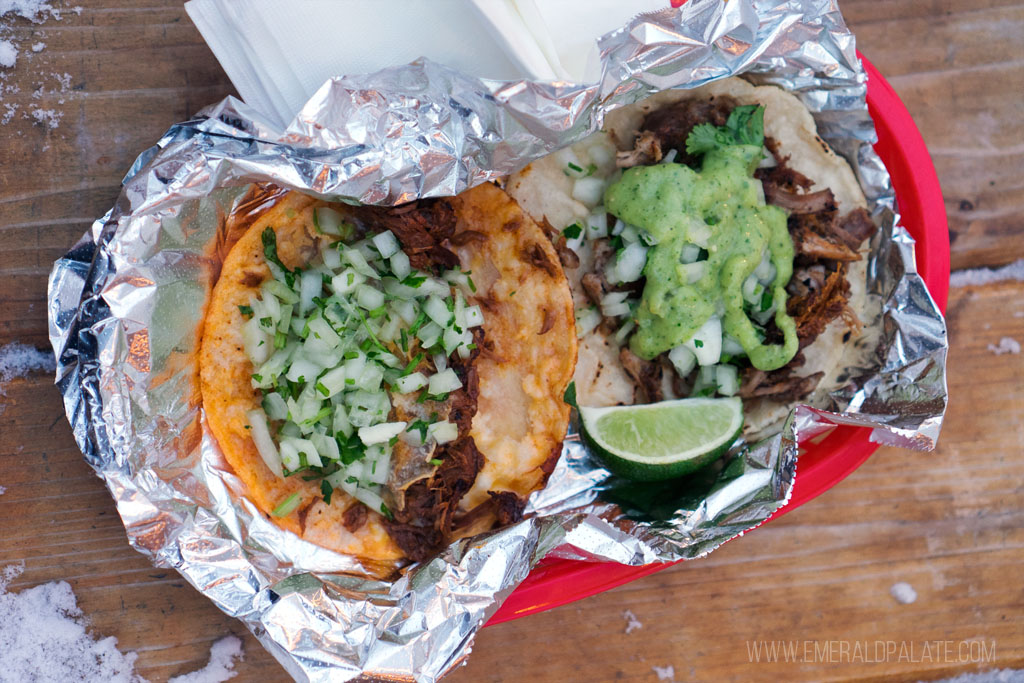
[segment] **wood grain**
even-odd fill
[[[949,310],[951,403],[939,450],[925,454],[883,448],[851,477],[813,502],[696,562],[687,563],[571,605],[481,631],[467,666],[450,676],[452,681],[658,680],[653,667],[673,666],[676,680],[920,680],[980,669],[1024,666],[1024,589],[1019,579],[1024,543],[1024,362],[1019,355],[997,355],[987,348],[1005,336],[1024,341],[1024,282],[952,291]],[[113,204],[123,172],[168,126],[232,91],[229,82],[176,1],[83,1],[83,12],[39,25],[16,20],[11,34],[21,43],[46,42],[43,53],[23,52],[2,83],[21,87],[0,100],[19,106],[19,116],[0,128],[0,341],[46,344],[45,283],[50,264]],[[37,374],[0,386],[0,486],[0,567],[23,560],[26,569],[11,590],[60,579],[70,582],[96,634],[117,636],[121,649],[139,652],[138,671],[153,682],[196,669],[206,663],[211,643],[229,632],[245,638],[245,657],[236,680],[283,681],[288,677],[255,640],[173,572],[156,568],[130,547],[110,496],[79,454],[50,379]],[[943,185],[952,233],[954,268],[999,265],[1024,256],[1024,129],[1018,112],[1024,85],[1024,4],[1018,0],[848,0],[842,4],[863,53],[888,77],[909,108],[929,145]],[[970,640],[996,644],[993,661],[750,663],[747,644],[758,640],[916,643]],[[64,112],[58,128],[50,130],[19,117],[35,105]],[[909,582],[919,594],[914,604],[899,605],[888,592],[897,581]],[[625,609],[633,611],[643,626],[626,635]],[[66,91],[52,74],[71,74]]]

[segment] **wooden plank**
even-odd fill
[[[694,563],[687,563],[579,603],[482,631],[467,665],[452,681],[657,680],[653,667],[674,666],[676,680],[828,680],[888,677],[926,679],[967,670],[1024,666],[1024,595],[1017,577],[1024,542],[1020,487],[1024,436],[1024,366],[1019,355],[996,355],[987,349],[1006,335],[1024,342],[1024,284],[1012,283],[951,293],[950,412],[939,450],[928,455],[883,448],[864,467],[820,499]],[[45,42],[43,53],[23,52],[3,83],[21,90],[2,93],[2,102],[18,105],[20,115],[0,130],[0,345],[14,340],[46,346],[45,285],[50,264],[113,204],[123,172],[167,127],[231,92],[230,84],[180,7],[170,0],[89,0],[81,13],[39,25],[15,19],[12,36],[23,44]],[[58,393],[39,375],[7,383],[0,403],[0,520],[0,566],[24,560],[27,569],[12,591],[45,581],[68,580],[97,634],[117,636],[122,650],[138,650],[141,674],[156,682],[204,665],[212,642],[230,632],[244,637],[246,657],[237,680],[285,681],[288,677],[256,641],[174,573],[153,567],[129,546],[113,503],[76,448],[64,418]],[[1024,256],[1024,128],[1019,121],[1020,92],[1024,92],[1024,5],[1018,0],[843,0],[842,9],[858,37],[858,45],[897,88],[929,144],[944,190],[952,234],[954,268],[998,265]],[[763,639],[820,643],[889,640],[922,644],[933,639],[996,641],[996,658],[990,662],[919,662],[749,663],[747,643]],[[50,129],[19,117],[33,106],[63,111],[58,128]],[[908,581],[919,593],[916,603],[900,606],[888,593],[896,581]],[[625,635],[624,609],[632,609],[644,627]]]
[[[882,448],[864,467],[819,499],[695,562],[686,563],[603,594],[548,612],[483,630],[466,667],[452,676],[453,681],[655,680],[652,666],[674,666],[678,679],[817,680],[893,675],[926,678],[971,668],[1024,667],[1024,587],[1016,581],[1024,538],[1024,510],[1021,506],[1024,364],[1016,354],[996,355],[987,348],[1005,336],[1024,339],[1024,283],[954,290],[950,307],[950,389],[953,399],[939,449],[932,454]],[[44,377],[34,376],[7,384],[0,449],[0,481],[9,489],[0,499],[0,567],[23,560],[27,571],[10,586],[15,591],[44,581],[68,580],[97,633],[117,636],[121,648],[139,651],[139,672],[155,682],[202,666],[212,642],[227,633],[245,636],[246,661],[240,665],[241,680],[287,680],[277,665],[239,623],[223,615],[172,571],[154,568],[129,546],[109,495],[79,455],[63,417],[59,396]],[[980,639],[996,642],[995,659],[980,666],[955,662],[836,663],[825,668],[810,664],[748,664],[747,641],[774,640],[820,643],[888,640],[913,642],[920,651],[926,641]],[[909,582],[919,594],[915,604],[899,605],[888,591],[898,581]],[[634,612],[644,627],[626,635],[625,609]]]

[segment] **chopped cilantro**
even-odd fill
[[[699,155],[727,146],[744,144],[762,146],[764,139],[764,127],[763,123],[764,107],[757,105],[737,106],[731,113],[725,126],[716,127],[709,123],[704,123],[694,127],[686,141],[686,153],[693,155]]]
[[[330,505],[334,489],[330,482],[326,479],[321,480],[321,492],[325,503]]]
[[[569,162],[567,165],[568,168],[578,173],[582,173],[583,172],[583,168],[572,162]]]
[[[243,316],[247,316],[251,317],[253,314],[253,310],[251,306],[245,305],[239,305],[238,307],[240,312]]]
[[[435,466],[439,466],[443,464],[443,461],[440,459],[434,458],[429,460],[429,463]]]
[[[390,521],[394,519],[393,515],[389,508],[383,503],[381,503],[380,510],[381,514],[383,515]]]
[[[569,239],[573,239],[577,238],[582,234],[583,230],[582,226],[577,222],[567,227],[562,231],[565,236]]]
[[[328,388],[321,382],[317,381],[315,385],[316,390],[317,390],[325,396],[329,396],[330,392]]]
[[[694,346],[697,348],[703,348],[704,344],[702,340],[698,339],[694,339]]]

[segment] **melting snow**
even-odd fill
[[[238,672],[233,670],[236,659],[243,659],[242,641],[234,636],[227,636],[215,642],[211,647],[209,663],[203,669],[169,679],[167,683],[220,683],[236,676]]]
[[[897,582],[890,587],[890,593],[895,600],[902,604],[910,604],[916,601],[917,597],[917,593],[909,583],[903,582]]]
[[[1002,337],[1000,340],[998,345],[992,344],[988,344],[987,348],[996,355],[1002,355],[1005,353],[1020,354],[1021,350],[1021,344],[1013,338],[1009,337]]]
[[[134,671],[135,653],[123,654],[116,649],[116,638],[110,637],[97,640],[87,633],[86,624],[71,588],[66,582],[49,583],[24,590],[16,594],[6,593],[7,584],[21,573],[23,566],[14,565],[4,568],[0,582],[0,652],[4,653],[3,666],[0,670],[0,683],[19,683],[32,680],[97,681],[136,683],[142,680]]]
[[[950,279],[950,287],[960,287],[984,285],[1007,280],[1013,280],[1024,281],[1024,258],[1000,268],[992,269],[984,268],[960,270],[952,273]]]
[[[7,68],[12,68],[16,63],[18,54],[18,50],[12,42],[8,40],[0,41],[0,66]]]
[[[670,665],[665,667],[652,666],[652,669],[658,677],[659,681],[669,681],[673,683],[675,682],[674,673],[674,667]]]
[[[119,652],[115,637],[99,638],[87,633],[88,621],[80,610],[70,585],[65,582],[53,582],[26,589],[18,593],[7,593],[7,586],[24,571],[24,564],[0,568],[0,651],[3,655],[3,665],[0,669],[0,683],[22,683],[26,681],[74,681],[124,683],[147,683],[134,669],[138,654]],[[170,679],[169,683],[223,683],[238,674],[234,670],[235,660],[242,658],[242,642],[234,636],[228,636],[215,642],[211,647],[209,663],[202,669]]]
[[[630,610],[625,610],[622,614],[623,618],[627,620],[627,624],[625,629],[625,633],[628,634],[635,630],[642,628],[643,624],[638,619],[636,615]]]
[[[0,396],[5,395],[3,385],[12,379],[23,376],[32,371],[40,370],[51,373],[55,371],[55,361],[53,355],[36,349],[28,345],[17,342],[12,342],[0,348]]]

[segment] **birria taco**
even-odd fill
[[[772,427],[796,401],[820,404],[843,382],[850,359],[872,347],[865,289],[867,240],[876,229],[852,169],[817,134],[810,112],[796,97],[774,86],[756,87],[736,77],[689,91],[666,91],[607,115],[605,129],[584,141],[531,164],[510,179],[506,187],[530,215],[547,226],[566,267],[576,305],[580,350],[575,379],[581,406],[613,406],[698,396],[742,396],[748,436]]]
[[[243,493],[269,518],[304,539],[373,564],[425,558],[454,539],[519,519],[528,493],[542,487],[559,455],[569,416],[562,395],[573,373],[576,344],[571,294],[553,248],[542,229],[499,188],[484,184],[453,198],[422,200],[393,209],[332,204],[294,192],[280,192],[270,208],[252,220],[226,257],[206,314],[200,364],[203,404],[208,424],[226,459],[245,486]]]

